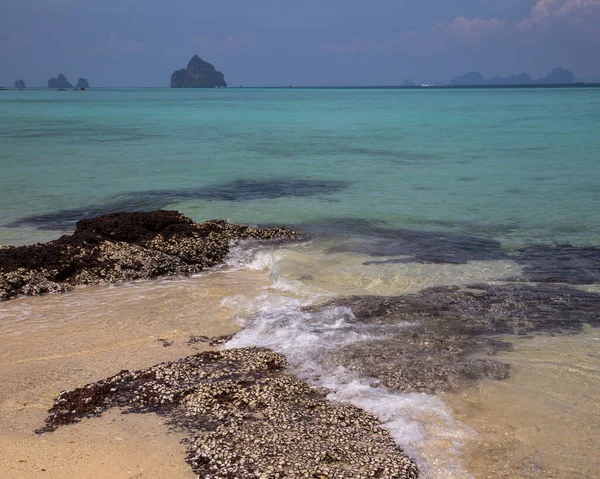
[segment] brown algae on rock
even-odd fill
[[[170,427],[186,432],[187,461],[195,473],[204,478],[352,478],[413,479],[419,476],[414,462],[403,453],[376,417],[351,405],[334,403],[326,400],[327,390],[311,386],[287,373],[285,357],[270,350],[259,348],[244,348],[202,353],[137,371],[123,371],[113,377],[70,391],[63,391],[55,401],[44,427],[37,431],[41,434],[52,431],[61,426],[99,415],[113,407],[123,408],[128,413],[155,413],[165,418]]]
[[[195,274],[206,268],[222,263],[229,252],[231,241],[250,239],[265,240],[296,238],[298,233],[281,227],[262,228],[254,226],[238,225],[218,220],[195,223],[180,212],[159,210],[152,212],[116,213],[79,221],[74,233],[47,243],[24,246],[0,248],[0,300],[7,300],[20,295],[37,295],[64,291],[75,285],[103,284],[155,278],[162,276]]]

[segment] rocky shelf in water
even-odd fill
[[[374,416],[351,405],[335,403],[326,400],[327,390],[309,385],[286,372],[286,358],[270,350],[259,348],[245,348],[203,353],[137,371],[122,371],[116,375],[71,391],[64,391],[57,397],[39,434],[50,432],[61,426],[99,415],[111,408],[118,407],[129,413],[154,413],[164,418],[169,426],[186,434],[187,462],[197,476],[216,479],[239,478],[262,478],[415,479],[419,476],[417,466],[394,441],[390,433],[380,427],[380,421]]]
[[[0,300],[7,300],[20,295],[37,295],[65,291],[76,285],[84,285],[113,283],[175,275],[187,275],[197,273],[206,268],[222,263],[229,252],[231,241],[247,239],[265,240],[293,238],[298,236],[296,232],[280,227],[264,228],[253,226],[231,224],[225,221],[215,220],[197,223],[179,212],[158,210],[152,212],[116,213],[79,221],[73,234],[64,236],[52,242],[25,246],[0,246]]]

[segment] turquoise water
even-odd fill
[[[594,446],[600,441],[597,404],[600,379],[597,344],[600,317],[600,88],[483,90],[253,89],[188,90],[152,89],[66,91],[32,90],[0,92],[0,244],[23,244],[52,239],[73,229],[78,219],[115,211],[178,209],[197,221],[223,217],[235,222],[287,224],[308,233],[304,242],[280,245],[242,245],[233,249],[225,269],[266,272],[271,284],[252,297],[235,283],[221,302],[245,327],[228,346],[267,346],[285,354],[294,372],[309,381],[329,387],[334,400],[349,402],[377,414],[398,441],[418,461],[425,479],[480,477],[574,477],[580,472],[596,478],[600,472]],[[502,358],[513,368],[505,381],[485,379],[454,397],[374,388],[373,377],[332,367],[327,357],[364,340],[375,351],[391,336],[419,329],[423,316],[396,324],[356,322],[350,308],[335,308],[311,315],[303,308],[354,295],[396,296],[424,293],[417,303],[437,314],[451,306],[472,319],[474,303],[479,317],[522,318],[526,330],[502,340],[512,344]],[[145,300],[144,291],[170,284],[138,283],[139,299]],[[466,300],[457,306],[454,289],[467,285]],[[193,296],[179,298],[195,312]],[[28,332],[26,318],[17,323]],[[564,416],[568,429],[555,420]],[[198,287],[210,288],[210,279]]]
[[[351,218],[378,222],[396,228],[450,231],[495,237],[506,247],[531,243],[567,242],[579,245],[600,245],[600,89],[427,90],[235,89],[219,90],[180,90],[156,89],[65,91],[43,90],[3,91],[0,97],[0,205],[0,244],[24,243],[54,237],[74,225],[64,221],[43,225],[26,223],[4,227],[27,216],[76,208],[97,212],[125,209],[177,208],[197,220],[218,217],[240,222],[299,224]],[[270,181],[279,182],[279,197],[206,197],[202,191],[235,180],[246,180],[245,188],[267,188]],[[300,179],[305,182],[287,192],[289,179]]]

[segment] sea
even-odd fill
[[[225,292],[213,297],[243,328],[224,347],[265,346],[285,354],[295,375],[331,390],[330,400],[352,403],[377,415],[399,444],[418,462],[423,478],[600,478],[600,93],[600,88],[579,88],[401,89],[364,88],[90,89],[86,91],[10,90],[0,91],[0,245],[21,245],[51,240],[74,230],[77,220],[118,211],[179,210],[196,221],[218,218],[238,223],[287,226],[302,233],[302,240],[286,243],[234,244],[226,264],[192,278],[141,282],[122,287],[142,298],[154,289],[176,288],[189,324],[204,321],[193,304],[205,297],[189,293],[194,287]],[[24,303],[21,318],[0,308],[0,335],[52,327],[51,321],[69,321],[80,300],[82,312],[100,297],[83,289],[76,295],[65,295],[63,317],[60,302],[53,301],[53,315],[32,318]],[[250,282],[262,274],[266,285],[250,290],[243,286],[245,274]]]

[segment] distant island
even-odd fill
[[[203,60],[198,56],[194,55],[189,62],[186,69],[177,70],[172,73],[170,85],[171,88],[206,88],[227,87],[223,74],[215,69],[213,65]]]
[[[66,78],[61,72],[57,77],[49,79],[48,82],[48,88],[73,88],[73,86]]]
[[[72,85],[62,73],[59,73],[57,77],[49,79],[47,86],[48,88],[65,89],[72,89],[70,88],[79,89],[85,89],[89,88],[89,84],[87,79],[80,77],[75,87]]]
[[[14,83],[14,87],[20,89],[26,88],[26,86],[24,80],[20,79],[21,80],[16,80]]]
[[[507,77],[494,77],[487,80],[478,72],[471,72],[453,79],[449,85],[454,86],[508,85],[543,85],[572,84],[576,83],[574,74],[570,70],[558,67],[546,76],[535,80],[527,73],[522,73],[518,75],[511,75]]]

